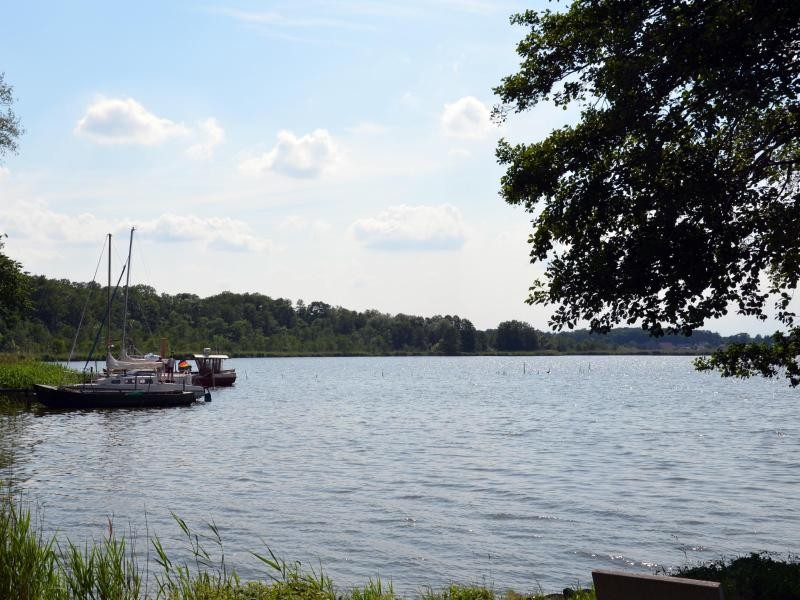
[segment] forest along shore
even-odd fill
[[[177,355],[193,354],[208,346],[235,357],[286,356],[338,356],[532,354],[707,354],[720,347],[736,342],[765,341],[763,337],[744,334],[724,337],[717,333],[702,330],[693,332],[692,336],[668,335],[657,338],[638,328],[617,328],[604,335],[592,334],[587,330],[552,333],[539,330],[527,323],[514,320],[503,321],[494,328],[479,331],[469,319],[453,315],[426,317],[402,314],[391,315],[374,310],[356,311],[318,301],[307,303],[253,293],[223,293],[203,298],[193,294],[159,294],[152,287],[139,285],[130,289],[128,337],[143,351],[158,351],[162,337],[168,339],[171,353]],[[0,320],[0,351],[54,360],[66,360],[81,317],[81,307],[88,305],[75,348],[75,358],[87,357],[105,310],[105,288],[95,283],[79,283],[32,275],[29,279],[31,310],[15,319]]]

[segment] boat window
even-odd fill
[[[121,382],[121,380],[119,379],[114,379],[110,382],[113,384],[120,384]]]
[[[131,384],[135,383],[134,379],[126,379],[125,382],[127,384]]]

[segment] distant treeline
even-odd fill
[[[674,353],[705,353],[729,342],[752,340],[746,333],[726,338],[708,331],[695,331],[691,337],[673,336],[653,338],[639,328],[614,329],[607,335],[591,334],[586,330],[557,333],[542,332],[521,321],[504,321],[495,329],[477,330],[468,319],[453,315],[424,317],[401,314],[391,315],[372,310],[359,312],[317,301],[307,303],[252,293],[241,294],[227,292],[204,298],[191,294],[158,294],[152,287],[137,285],[130,289],[128,311],[128,339],[141,351],[159,351],[161,337],[169,339],[169,351],[176,354],[194,352],[209,347],[235,355],[340,355],[526,353],[634,353],[651,352]],[[106,312],[106,288],[94,283],[82,283],[31,276],[30,281],[32,308],[23,318],[7,322],[0,320],[0,351],[63,358],[69,354],[76,331],[81,323],[74,356],[86,357],[93,345]],[[118,289],[113,307],[112,330],[114,343],[119,347],[123,310],[123,293]],[[104,333],[95,349],[95,356],[103,357]]]

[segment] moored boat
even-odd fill
[[[197,396],[195,392],[176,389],[159,391],[151,390],[125,390],[101,389],[78,386],[62,386],[58,387],[36,384],[34,388],[38,402],[49,408],[62,409],[115,408],[137,408],[160,407],[187,406],[197,401]]]
[[[206,387],[223,387],[232,386],[236,379],[236,374],[235,369],[223,369],[223,361],[229,358],[227,355],[219,354],[210,354],[210,348],[204,348],[203,354],[195,354],[194,359],[199,370],[193,374],[192,383]]]
[[[107,310],[106,319],[101,326],[106,328],[107,364],[107,377],[80,384],[59,386],[35,385],[34,389],[39,402],[50,408],[75,409],[90,408],[162,407],[188,405],[202,397],[210,402],[210,393],[201,386],[193,385],[191,379],[185,377],[178,381],[163,381],[160,375],[165,366],[163,362],[148,359],[134,360],[123,351],[121,358],[129,360],[115,360],[111,353],[111,337],[110,330],[112,295],[111,290],[111,234],[108,234],[108,250],[109,254]],[[95,345],[101,333],[100,329],[95,340]]]
[[[114,375],[86,383],[56,387],[52,386],[36,385],[35,389],[38,401],[51,408],[103,408],[171,406],[188,405],[202,398],[210,402],[210,393],[202,387],[189,384],[185,381],[172,383],[160,381],[155,371],[141,371],[122,375]]]

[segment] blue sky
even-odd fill
[[[532,142],[577,116],[546,105],[512,118],[500,130],[487,119],[495,100],[490,89],[518,66],[515,46],[524,31],[507,23],[511,13],[553,4],[462,0],[391,2],[358,0],[350,2],[140,2],[126,6],[105,2],[26,2],[7,5],[0,27],[0,69],[16,92],[16,111],[26,130],[17,156],[7,156],[0,170],[0,230],[8,233],[5,250],[33,273],[84,281],[91,279],[106,231],[115,233],[116,264],[123,262],[130,225],[138,229],[131,277],[164,292],[191,292],[206,296],[227,289],[409,315],[459,314],[485,329],[507,319],[520,319],[545,329],[547,311],[526,305],[527,288],[541,269],[528,263],[529,215],[498,197],[500,170],[493,155],[498,137]],[[773,328],[731,318],[710,325],[721,332],[769,331]]]

